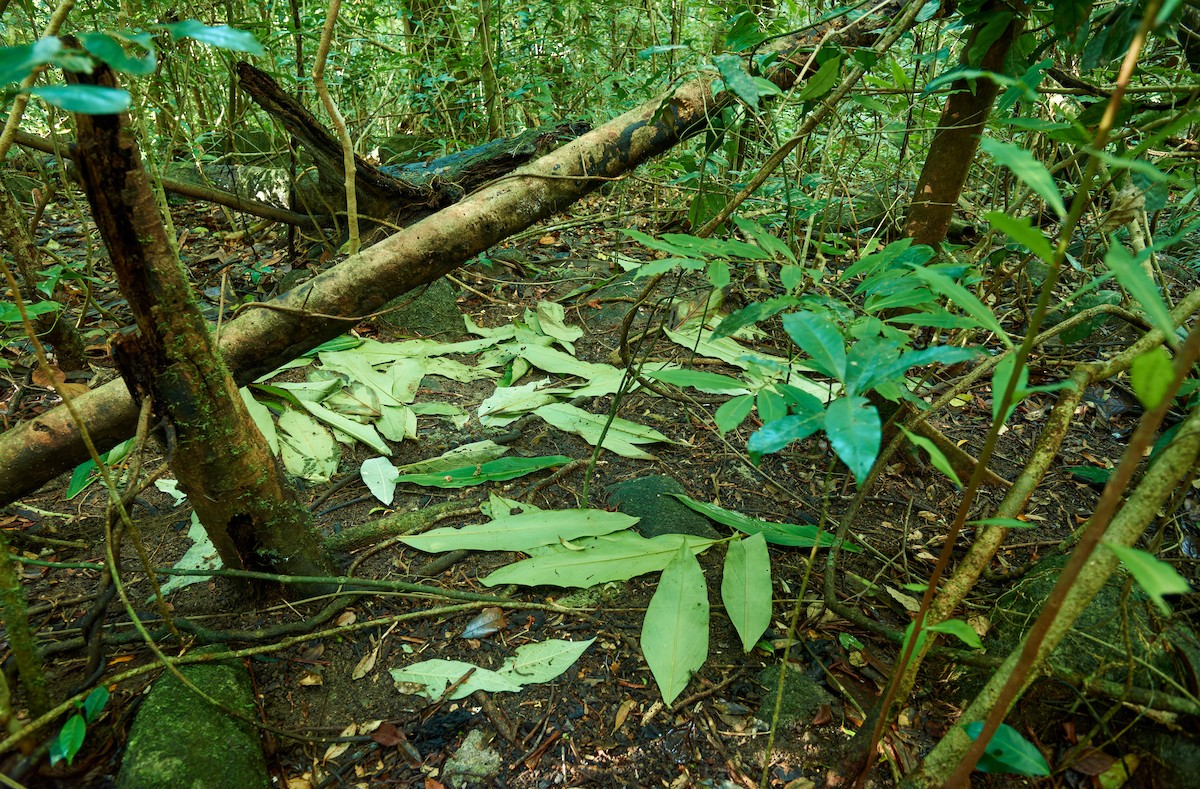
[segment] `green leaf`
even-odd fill
[[[686,687],[691,675],[703,665],[708,653],[709,607],[705,577],[695,557],[685,544],[681,544],[665,568],[645,614],[641,635],[641,648],[657,684],[665,704],[670,705]]]
[[[975,319],[985,328],[993,333],[1008,347],[1012,347],[1012,342],[990,309],[985,305],[972,293],[964,287],[939,271],[915,266],[912,270],[915,275],[921,279],[937,293],[945,297],[953,304]]]
[[[782,320],[784,329],[793,340],[812,360],[813,366],[819,371],[840,381],[845,380],[846,368],[845,342],[836,324],[826,315],[808,311],[786,314]]]
[[[1141,307],[1154,327],[1163,331],[1169,342],[1175,338],[1175,324],[1165,303],[1156,285],[1144,269],[1142,265],[1148,257],[1149,250],[1135,258],[1113,236],[1110,240],[1110,245],[1105,255],[1105,263],[1132,298],[1133,302]]]
[[[46,86],[29,89],[31,94],[38,96],[50,104],[68,112],[92,115],[104,115],[121,113],[130,107],[131,99],[127,90],[91,85],[67,85],[65,86]]]
[[[431,659],[398,669],[390,669],[389,673],[401,692],[417,693],[431,700],[438,700],[450,685],[463,680],[449,696],[447,700],[455,700],[467,697],[476,691],[495,692],[519,692],[523,685],[512,676],[481,668],[466,662],[438,659]],[[463,679],[470,671],[470,675]]]
[[[1031,219],[1027,217],[1015,218],[998,211],[985,213],[984,218],[996,229],[1003,232],[1033,253],[1046,264],[1050,264],[1054,256],[1054,251],[1049,241],[1040,229],[1033,227]]]
[[[746,383],[730,376],[703,371],[680,369],[663,369],[644,373],[648,377],[681,387],[691,387],[708,394],[720,394],[741,395],[747,392]]]
[[[1056,37],[1060,39],[1072,39],[1079,28],[1090,16],[1093,0],[1057,0],[1052,5],[1052,25]]]
[[[976,26],[976,33],[971,40],[967,56],[968,63],[975,66],[981,65],[984,56],[988,50],[1000,37],[1011,23],[1014,16],[1013,12],[994,10],[989,12],[984,23]]]
[[[818,527],[810,524],[787,524],[764,521],[705,502],[698,501],[682,494],[670,494],[692,509],[716,522],[750,535],[761,533],[768,543],[796,547],[812,547],[817,541]],[[837,540],[828,532],[820,532],[820,547],[831,547],[838,544]],[[861,549],[844,542],[841,549],[854,552]]]
[[[924,450],[928,455],[933,466],[949,478],[957,488],[962,489],[963,485],[949,461],[935,443],[929,439],[913,433],[901,426],[901,429],[912,444]]]
[[[530,586],[542,585],[583,588],[613,581],[621,581],[664,569],[681,544],[686,544],[696,554],[710,547],[715,541],[681,535],[667,534],[648,539],[631,531],[619,531],[603,536],[579,541],[573,550],[561,547],[544,554],[500,568],[481,580],[487,586],[515,584]]]
[[[757,108],[763,95],[757,81],[748,73],[741,57],[733,54],[722,54],[715,57],[714,62],[727,88],[751,108]]]
[[[969,524],[1010,529],[1024,529],[1037,528],[1038,524],[1022,521],[1016,518],[998,517],[991,517],[968,521]]]
[[[249,54],[260,56],[264,54],[263,48],[252,34],[229,26],[209,26],[194,20],[186,20],[180,22],[162,25],[174,39],[190,38],[217,48],[235,52],[245,52]]]
[[[59,38],[51,36],[29,44],[0,48],[0,85],[21,81],[38,67],[53,62],[63,49],[63,44]]]
[[[726,612],[741,638],[744,652],[750,652],[769,625],[772,612],[772,589],[770,569],[770,560],[763,535],[759,533],[740,540],[734,540],[728,544],[722,579],[721,593]]]
[[[468,525],[460,528],[437,528],[424,533],[400,538],[405,544],[426,552],[440,552],[454,550],[528,551],[534,547],[607,534],[629,528],[637,523],[639,519],[622,513],[590,509],[545,510],[508,516],[485,523]]]
[[[1190,591],[1189,583],[1169,564],[1146,552],[1105,540],[1104,545],[1115,554],[1145,593],[1149,596],[1164,615],[1170,615],[1170,608],[1163,596],[1170,594],[1184,594]]]
[[[836,454],[849,468],[860,484],[868,474],[879,452],[882,435],[882,425],[878,412],[864,396],[840,398],[831,402],[826,410],[824,424],[825,431]]]
[[[53,765],[65,760],[68,764],[72,764],[86,737],[86,723],[82,715],[76,714],[69,718],[51,744],[50,755],[50,763]]]
[[[722,319],[712,333],[712,339],[716,340],[725,337],[731,336],[743,328],[755,324],[799,303],[797,298],[789,296],[782,296],[773,298],[763,302],[755,302],[739,309]]]
[[[1007,724],[1001,724],[986,748],[983,756],[976,766],[981,772],[1030,776],[1046,776],[1050,774],[1049,766],[1038,749]],[[976,740],[983,730],[983,721],[974,721],[964,727],[967,734],[972,740]]]
[[[950,619],[927,627],[928,631],[943,633],[955,636],[962,642],[975,649],[982,649],[983,645],[978,633],[965,622],[955,619]]]
[[[1170,355],[1162,346],[1156,346],[1133,360],[1131,367],[1131,382],[1136,395],[1146,409],[1151,410],[1158,406],[1174,381],[1174,370]]]
[[[1098,466],[1084,465],[1086,466],[1067,466],[1063,468],[1074,477],[1078,479],[1093,485],[1101,486],[1106,485],[1113,472],[1112,469],[1096,467]]]
[[[396,486],[397,472],[395,467],[386,457],[375,457],[364,461],[360,467],[360,476],[370,492],[382,503],[390,506],[393,500]]]
[[[1020,371],[1018,381],[1007,409],[1001,419],[999,411],[1002,399],[1011,378],[1017,355],[1010,353],[998,362],[993,371],[992,380],[992,404],[993,420],[1000,419],[1004,423],[1010,418],[1016,407],[1027,393],[1028,379],[1028,367],[1023,365]]]
[[[753,408],[755,399],[753,395],[747,394],[731,398],[719,406],[713,417],[722,436],[741,425]]]
[[[293,408],[286,408],[278,420],[281,455],[286,470],[292,475],[314,483],[327,482],[337,470],[341,452],[329,431],[307,413]]]
[[[845,385],[846,393],[851,396],[863,394],[880,384],[888,382],[903,375],[903,370],[898,370],[897,363],[900,357],[900,345],[898,341],[885,339],[880,337],[865,337],[850,347],[847,357]]]
[[[786,416],[768,423],[751,435],[747,443],[747,450],[755,461],[764,454],[770,454],[781,450],[794,441],[803,439],[821,429],[825,420],[825,412],[819,408],[805,413]]]
[[[549,468],[569,463],[571,458],[563,456],[547,456],[527,458],[502,458],[475,466],[469,466],[435,474],[402,474],[397,477],[397,482],[406,482],[426,486],[451,489],[482,484],[495,481],[505,481]]]
[[[760,30],[758,20],[755,14],[749,10],[745,10],[732,17],[729,21],[729,28],[725,38],[725,47],[732,52],[740,52],[756,46],[767,38],[767,35]]]
[[[828,60],[822,64],[816,73],[807,79],[797,98],[801,100],[815,100],[829,92],[837,83],[842,59],[839,55]]]
[[[1029,152],[1015,145],[985,137],[981,140],[980,147],[1000,164],[1008,167],[1017,178],[1039,195],[1061,219],[1065,219],[1067,212],[1062,196],[1049,171]]]
[[[609,420],[607,415],[596,415],[566,403],[552,403],[535,409],[533,413],[560,430],[578,435],[594,446],[598,445],[623,457],[639,459],[654,459],[653,455],[640,449],[634,445],[657,442],[675,443],[660,432],[652,428],[618,417]],[[603,430],[608,422],[608,431]]]
[[[331,410],[316,402],[300,400],[302,407],[318,420],[363,444],[382,455],[389,456],[393,453],[391,449],[378,433],[374,425],[361,423]]]
[[[110,698],[109,691],[105,686],[101,685],[92,690],[81,705],[81,711],[86,723],[91,723],[95,722]]]
[[[507,659],[498,673],[524,685],[545,683],[554,679],[561,675],[575,663],[596,639],[592,638],[585,641],[576,641],[553,639],[525,644],[518,648],[513,656]]]
[[[80,42],[87,51],[116,71],[136,76],[147,76],[153,73],[157,66],[152,39],[148,36],[138,37],[136,43],[148,53],[140,58],[127,55],[121,41],[108,33],[88,32],[79,35]]]

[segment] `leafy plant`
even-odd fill
[[[70,717],[60,730],[57,736],[51,741],[49,757],[52,766],[63,760],[71,764],[85,741],[88,726],[97,720],[108,700],[110,694],[106,687],[100,686],[91,691],[83,702],[75,702],[79,711]]]

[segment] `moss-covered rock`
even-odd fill
[[[626,481],[613,486],[609,491],[608,502],[623,513],[641,519],[636,527],[643,536],[650,538],[664,534],[684,534],[713,539],[721,536],[712,526],[708,519],[689,508],[671,494],[686,494],[685,489],[674,479],[661,475],[651,475]]]
[[[137,714],[116,784],[119,789],[159,789],[164,786],[179,789],[254,789],[270,785],[258,730],[246,722],[230,717],[194,693],[171,674],[164,674],[154,685]],[[222,662],[182,666],[180,671],[201,690],[231,708],[252,715],[254,707],[250,674],[239,661]]]

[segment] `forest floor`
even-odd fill
[[[918,594],[905,587],[926,582],[960,498],[957,488],[918,458],[905,457],[883,475],[847,536],[862,551],[841,553],[834,587],[838,598],[876,626],[873,630],[828,613],[823,606],[824,550],[805,581],[809,548],[770,547],[775,603],[770,629],[748,654],[720,606],[720,546],[699,557],[709,581],[712,622],[708,659],[673,705],[666,708],[638,645],[657,574],[593,589],[587,597],[551,586],[515,590],[514,598],[545,606],[507,612],[492,635],[462,637],[476,613],[418,616],[397,626],[361,627],[363,622],[437,607],[441,602],[403,593],[361,595],[325,625],[360,623],[337,637],[310,641],[249,660],[262,720],[299,736],[298,740],[265,733],[270,768],[281,786],[440,786],[446,764],[475,728],[499,758],[494,786],[756,786],[765,770],[769,787],[823,786],[837,772],[839,752],[878,700],[899,652],[882,631],[902,632]],[[765,520],[788,523],[827,521],[832,529],[854,492],[854,482],[818,436],[751,464],[744,450],[754,419],[721,439],[712,424],[713,403],[686,403],[641,391],[626,397],[619,415],[655,428],[676,442],[653,445],[654,460],[627,459],[604,451],[585,489],[586,464],[538,487],[549,472],[496,485],[494,492],[547,509],[609,506],[608,491],[617,483],[652,474],[671,476],[691,497]],[[458,309],[480,327],[505,327],[544,300],[563,304],[568,324],[586,329],[576,346],[577,358],[607,365],[619,343],[620,323],[643,284],[624,280],[614,260],[646,253],[613,228],[567,221],[612,210],[599,195],[576,204],[573,213],[455,273]],[[1126,392],[1114,387],[1089,398],[1055,468],[1034,496],[1026,515],[1035,528],[1013,535],[996,563],[997,576],[973,593],[962,615],[983,632],[993,623],[999,594],[1020,582],[1019,570],[1052,553],[1090,514],[1100,489],[1066,467],[1109,468],[1118,461],[1140,409]],[[1171,785],[1147,747],[1117,733],[1151,715],[1049,678],[1028,692],[1008,721],[1040,748],[1055,771],[1054,785],[1087,786],[1132,752],[1135,785]],[[269,295],[287,268],[283,231],[265,231],[236,242],[217,232],[221,215],[181,206],[175,217],[189,269],[209,309]],[[388,671],[432,656],[495,669],[522,644],[548,639],[595,640],[566,674],[519,691],[436,701],[399,692]],[[61,563],[101,562],[105,496],[99,483],[67,501],[65,477],[0,515],[0,523],[24,555]],[[897,724],[886,732],[872,783],[883,786],[912,769],[952,723],[987,671],[932,658]],[[41,766],[21,779],[30,786],[110,786],[150,675],[112,687],[112,699],[72,765]],[[171,593],[172,613],[216,629],[265,629],[304,620],[325,603],[251,599],[230,579],[214,579]],[[97,591],[97,570],[25,565],[26,587],[35,627],[46,646],[66,641]],[[479,580],[515,556],[475,551],[429,578],[415,573],[431,556],[395,543],[366,556],[354,569],[356,576],[428,583],[455,590],[495,594]],[[358,464],[376,454],[360,444],[346,448],[334,482],[302,489],[325,534],[370,521],[387,512],[358,479]],[[188,510],[151,487],[133,509],[153,565],[170,566],[187,550]],[[52,393],[37,384],[27,347],[10,342],[0,392],[10,424],[52,405]],[[1005,433],[991,470],[1010,480],[1018,473],[1054,400],[1036,394],[1022,403]],[[397,466],[496,434],[473,419],[454,431],[433,417],[420,418],[420,438],[392,445]],[[931,422],[974,455],[991,419],[990,390],[984,385]],[[510,444],[512,454],[590,458],[592,448],[581,439],[537,422]],[[128,616],[118,603],[109,607],[105,631],[123,642],[103,646],[107,676],[154,657],[131,638]],[[451,403],[471,414],[496,389],[494,380],[462,384],[426,378],[417,400]],[[450,491],[401,484],[390,510],[410,510],[449,500],[476,508],[488,494],[478,486]],[[48,671],[60,695],[82,682],[87,655],[78,640],[53,654]],[[61,257],[84,257],[84,228],[53,212],[42,226]],[[789,620],[799,605],[797,637],[788,650],[787,697],[769,758],[766,751]],[[641,358],[689,362],[690,352],[652,330],[636,349]],[[1075,346],[1040,364],[1035,373],[1046,380],[1064,376],[1070,351],[1089,359],[1094,346]],[[91,370],[67,376],[87,385],[115,373],[98,336]],[[127,583],[135,600],[147,601],[151,591],[134,554],[126,550]],[[1167,536],[1181,572],[1197,578],[1195,544]],[[95,284],[99,307],[118,321],[124,307],[110,284]],[[358,327],[358,335],[391,342],[407,336],[377,319]],[[973,511],[985,516],[1004,491],[986,487]],[[787,337],[767,335],[761,349],[787,357]],[[980,776],[985,786],[1036,785],[1031,779]],[[734,284],[726,310],[756,297]],[[581,406],[603,416],[612,402],[606,396]],[[705,295],[696,281],[679,285],[683,298]],[[734,372],[717,360],[702,359],[702,370]],[[86,327],[109,331],[114,323],[98,315]],[[160,618],[148,602],[138,612],[151,624]],[[657,319],[647,312],[633,330],[643,332]],[[477,515],[437,524],[480,522]]]

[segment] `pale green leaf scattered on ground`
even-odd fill
[[[1144,592],[1149,596],[1164,615],[1170,615],[1170,607],[1164,598],[1165,595],[1184,594],[1190,591],[1190,584],[1172,565],[1159,559],[1150,553],[1105,540],[1103,544],[1117,556],[1121,563],[1129,572]]]
[[[744,382],[732,377],[720,374],[703,371],[684,369],[665,369],[667,370],[651,371],[645,373],[648,377],[681,387],[690,387],[709,394],[743,395],[748,393]]]
[[[629,528],[637,523],[638,519],[621,513],[590,509],[544,510],[518,515],[513,515],[481,524],[473,524],[457,528],[437,528],[424,533],[400,538],[405,544],[426,552],[440,552],[454,550],[526,551],[533,547],[607,534]]]
[[[391,505],[394,498],[397,474],[396,469],[389,460],[383,457],[376,457],[363,461],[360,467],[360,476],[370,492],[385,505]]]
[[[318,357],[323,369],[340,373],[350,382],[356,381],[371,387],[380,398],[381,404],[398,405],[411,401],[411,397],[404,399],[397,398],[393,393],[393,380],[390,373],[386,373],[375,370],[369,358],[362,353],[360,349],[345,351],[320,353]],[[423,372],[419,361],[409,359],[395,364],[398,369],[406,367],[413,368],[418,381]]]
[[[699,501],[682,494],[670,494],[695,511],[719,523],[747,534],[756,534],[761,533],[768,543],[796,547],[812,547],[817,538],[818,527],[810,524],[781,524],[761,520],[708,503]],[[832,547],[838,542],[834,536],[826,532],[821,532],[820,547]],[[848,543],[842,543],[842,549],[853,552],[862,550]]]
[[[436,474],[459,469],[470,466],[477,466],[498,459],[508,452],[509,447],[497,444],[489,439],[464,445],[448,451],[436,457],[399,466],[394,471],[405,474]]]
[[[578,326],[567,326],[565,320],[565,311],[561,303],[542,301],[537,304],[536,313],[539,328],[545,334],[552,337],[561,342],[570,344],[582,337],[584,332],[583,328]]]
[[[611,368],[611,365],[594,364],[582,361],[565,352],[541,345],[527,344],[519,346],[518,354],[535,367],[541,370],[559,375],[569,375],[578,377],[586,380]]]
[[[969,524],[1011,529],[1015,528],[1019,529],[1036,528],[1039,524],[1022,521],[1015,518],[994,517],[968,521]]]
[[[278,455],[280,450],[277,430],[269,409],[254,398],[246,387],[241,387],[239,392],[252,420],[263,435],[269,446],[272,455]]]
[[[742,640],[744,652],[750,652],[769,625],[772,612],[772,589],[769,554],[766,547],[766,542],[761,533],[728,543],[722,578],[721,595],[726,612]]]
[[[791,384],[811,394],[825,403],[831,396],[828,387],[816,384],[805,377],[805,373],[811,372],[812,366],[805,363],[790,363],[784,358],[752,351],[731,337],[712,338],[712,332],[698,327],[694,324],[689,324],[678,331],[664,327],[664,333],[675,343],[701,356],[722,360],[731,365],[747,371],[748,377],[758,375],[764,378],[762,385],[777,380],[788,379]],[[749,388],[757,388],[759,382],[747,380]],[[771,375],[764,375],[767,370],[772,370]]]
[[[702,666],[708,654],[709,614],[708,591],[703,572],[691,551],[681,544],[663,571],[657,588],[646,611],[641,634],[641,649],[666,705],[670,705],[686,687],[692,673]]]
[[[480,505],[481,513],[493,520],[497,520],[523,513],[538,512],[542,509],[530,504],[501,496],[489,490],[488,501]]]
[[[561,547],[549,554],[517,562],[495,571],[481,581],[488,586],[515,584],[528,586],[547,585],[551,586],[584,588],[612,581],[626,580],[648,573],[662,571],[681,544],[687,544],[694,553],[701,553],[717,541],[671,534],[648,539],[631,531],[620,531],[607,535],[578,541],[574,546],[579,550],[571,550]]]
[[[476,691],[495,692],[518,692],[524,686],[512,676],[481,668],[465,662],[439,659],[432,659],[401,668],[394,668],[388,671],[400,692],[422,695],[431,700],[438,700],[450,685],[459,681],[470,672],[469,676],[448,696],[448,700],[455,700],[467,697]]]
[[[334,412],[315,402],[301,401],[302,405],[316,418],[327,425],[352,437],[380,454],[390,456],[392,452],[389,446],[381,437],[373,425],[360,423]]]
[[[571,390],[552,384],[548,378],[522,385],[498,388],[480,404],[477,412],[486,425],[489,420],[509,419],[509,421],[537,408],[558,401],[560,395],[568,394]]]
[[[172,479],[159,479],[154,482],[156,488],[170,496],[172,500],[172,506],[177,507],[188,499],[186,494],[178,488],[178,480]]]
[[[545,683],[559,677],[575,663],[596,639],[592,638],[585,641],[575,641],[556,639],[525,644],[518,648],[513,656],[507,659],[498,673],[524,685]]]
[[[433,474],[402,474],[397,477],[397,481],[432,487],[452,489],[512,479],[542,470],[569,463],[571,459],[564,456],[546,456],[527,458],[503,458],[478,465],[455,469]]]
[[[578,435],[594,447],[599,443],[608,416],[596,415],[565,403],[554,403],[535,409],[535,414],[557,429]],[[656,430],[618,417],[614,419],[604,435],[603,448],[627,458],[652,460],[654,456],[638,448],[636,444],[659,442],[675,443]]]
[[[337,470],[341,452],[331,434],[316,420],[308,414],[288,407],[280,416],[278,422],[280,433],[281,455],[286,470],[292,475],[313,483],[327,482]]]
[[[171,568],[178,570],[215,570],[223,567],[222,562],[206,531],[194,511],[191,515],[187,538],[193,542],[184,554]],[[186,575],[172,575],[159,586],[163,597],[178,589],[210,580],[213,576],[205,574],[192,576]],[[155,599],[152,594],[147,600],[148,605]]]
[[[382,406],[380,415],[376,423],[376,427],[381,435],[388,440],[399,443],[406,439],[417,438],[417,414],[414,408],[405,405],[397,406]]]
[[[435,402],[415,403],[408,407],[416,416],[438,416],[444,418],[454,426],[460,429],[470,421],[470,416],[464,409],[451,403]]]

